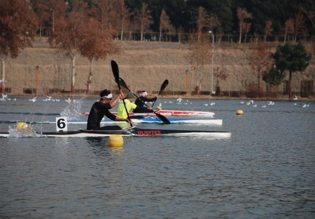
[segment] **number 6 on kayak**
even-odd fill
[[[67,117],[56,117],[56,131],[58,132],[62,132],[67,131]]]

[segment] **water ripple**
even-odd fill
[[[315,218],[315,188],[314,184],[315,168],[315,123],[313,113],[304,113],[301,108],[289,109],[292,104],[283,102],[275,111],[247,111],[240,117],[235,115],[233,102],[225,101],[223,108],[217,103],[218,109],[227,109],[216,111],[216,117],[223,119],[223,129],[231,131],[233,136],[229,139],[181,138],[139,138],[125,137],[123,148],[111,148],[107,146],[108,138],[66,138],[62,139],[52,138],[23,138],[0,139],[0,218],[242,218]],[[198,129],[207,130],[209,126],[198,126]],[[310,105],[310,111],[315,111]]]

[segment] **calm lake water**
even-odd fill
[[[0,138],[0,218],[161,218],[315,218],[315,101],[306,106],[305,102],[275,101],[273,106],[266,101],[256,101],[248,106],[246,99],[243,104],[240,100],[183,100],[179,105],[175,99],[158,99],[156,106],[161,103],[163,109],[201,110],[215,112],[215,117],[223,120],[223,126],[173,124],[169,125],[138,125],[138,127],[156,127],[180,129],[211,130],[225,130],[233,132],[230,139],[216,139],[189,137],[124,137],[124,148],[111,148],[107,146],[108,138]],[[0,101],[0,121],[16,120],[33,121],[54,119],[59,112],[73,113],[88,111],[95,99],[83,98],[75,104],[67,104],[64,97],[57,101],[44,101],[41,97],[34,103],[27,98],[17,97],[15,101]],[[34,129],[54,131],[55,125],[35,125]],[[0,131],[6,131],[15,124],[0,123]],[[84,129],[85,125],[79,126],[69,125],[68,129]],[[244,113],[241,117],[235,114],[240,108]]]

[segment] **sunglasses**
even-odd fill
[[[112,101],[112,98],[102,98],[102,100],[105,100]]]

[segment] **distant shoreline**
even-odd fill
[[[152,95],[156,94],[165,78],[169,80],[169,84],[163,92],[163,97],[178,97],[194,99],[247,99],[244,95],[248,93],[247,86],[258,83],[258,78],[248,63],[248,56],[255,44],[217,43],[215,48],[214,59],[214,72],[221,71],[227,74],[227,78],[222,80],[214,77],[212,82],[212,66],[210,57],[206,58],[205,64],[195,69],[195,64],[191,64],[189,45],[180,43],[162,42],[151,42],[117,41],[122,49],[121,54],[111,55],[94,63],[93,72],[90,86],[91,94],[97,96],[100,91],[106,88],[116,92],[117,88],[110,65],[110,60],[115,60],[119,66],[119,74],[126,82],[129,88],[135,91],[140,90],[145,90]],[[16,59],[8,58],[5,63],[6,87],[8,95],[20,95],[35,96],[36,92],[40,96],[50,95],[57,96],[80,96],[85,95],[90,68],[89,60],[81,56],[76,57],[74,95],[70,94],[71,86],[72,63],[70,58],[65,56],[58,49],[50,47],[46,38],[37,38],[33,47],[28,47],[23,50]],[[304,74],[296,73],[292,82],[292,90],[298,98],[315,99],[314,91],[301,93],[301,81],[311,82],[315,75],[315,65],[313,59]],[[283,92],[287,92],[284,82],[278,88],[278,98],[268,97],[262,99],[288,99],[288,95],[282,96]],[[267,95],[267,85],[260,77],[260,86],[264,89],[260,95]],[[209,93],[219,87],[220,96],[210,96]],[[270,50],[275,52],[276,44],[269,43]],[[36,76],[36,67],[38,67],[39,80],[37,85]],[[198,86],[200,90],[200,95],[194,95]],[[189,95],[184,94],[188,91]]]
[[[269,97],[257,98],[237,97],[216,96],[202,95],[163,95],[159,96],[159,99],[176,99],[180,98],[185,99],[190,99],[211,100],[247,100],[266,101],[270,101],[268,100],[277,101],[296,101],[296,102],[300,101],[304,101],[315,102],[315,98],[298,98],[298,100],[291,100],[287,97],[283,97],[273,98]],[[49,96],[55,97],[76,98],[81,98],[85,97],[90,98],[99,98],[99,96],[97,95],[79,95],[74,94],[68,95],[60,94],[62,95],[60,95],[54,94]],[[37,95],[28,94],[24,94],[26,95],[9,95],[10,98],[15,97],[33,97]],[[48,95],[39,95],[36,97],[45,97]]]

